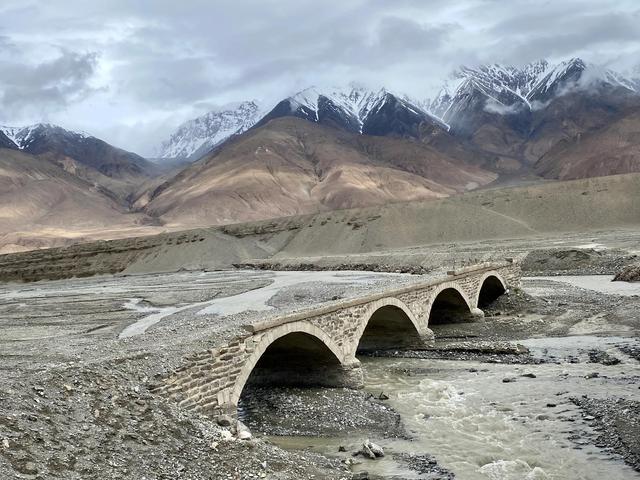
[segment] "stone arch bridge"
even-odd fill
[[[373,349],[421,348],[434,338],[431,328],[434,324],[479,319],[484,316],[481,308],[520,283],[520,265],[510,260],[498,263],[484,264],[449,272],[441,278],[344,301],[244,326],[246,333],[226,345],[190,355],[182,366],[167,376],[154,390],[178,402],[182,407],[214,415],[223,413],[235,415],[240,398],[247,385],[286,385],[344,387],[358,388],[363,386],[362,371],[355,353]]]

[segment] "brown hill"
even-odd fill
[[[587,145],[587,140],[593,137],[593,145],[609,137],[613,139],[621,136],[626,138],[627,143],[633,143],[633,133],[629,130],[630,125],[622,120],[628,116],[636,119],[636,113],[640,108],[640,96],[625,89],[604,88],[595,90],[576,91],[555,97],[543,106],[529,110],[523,109],[507,110],[502,113],[487,110],[484,101],[477,101],[465,111],[455,136],[458,141],[466,141],[485,155],[494,155],[496,159],[491,166],[494,170],[507,175],[515,172],[536,174],[557,179],[584,178],[640,171],[636,164],[627,156],[625,161],[615,157],[625,156],[618,152],[611,152],[611,163],[606,149],[601,149],[601,164],[596,167],[594,162],[581,162],[580,167],[572,156],[578,156],[579,149],[572,155],[573,148],[581,143]],[[561,172],[569,170],[573,173],[567,175]]]
[[[131,195],[143,182],[159,173],[157,166],[136,154],[115,147],[100,139],[85,134],[67,130],[55,125],[47,124],[38,124],[17,130],[14,134],[19,147],[26,153],[37,156],[59,166],[68,172],[102,189],[104,194],[126,206]]]
[[[14,251],[52,245],[64,238],[83,239],[96,238],[96,233],[106,239],[117,229],[132,231],[139,225],[148,221],[144,214],[129,214],[116,202],[105,196],[99,189],[45,160],[16,150],[0,149],[0,252]]]
[[[576,232],[572,238],[581,243],[616,230],[629,232],[629,239],[636,239],[640,218],[640,173],[561,182],[551,182],[523,187],[478,190],[440,200],[410,202],[345,210],[164,234],[145,238],[133,238],[71,246],[67,248],[0,256],[0,280],[33,280],[118,272],[141,273],[207,268],[223,268],[261,258],[284,264],[318,263],[331,266],[347,262],[392,262],[399,258],[407,266],[430,262],[435,266],[442,266],[444,259],[459,259],[465,254],[472,258],[491,252],[495,255],[511,255],[516,245],[523,252],[535,245],[548,247],[549,239],[564,232]]]
[[[640,172],[640,107],[619,119],[587,135],[577,133],[573,137],[562,140],[547,152],[535,165],[536,172],[544,177],[564,180],[636,172]]]
[[[464,158],[449,156],[424,143],[405,139],[363,136],[316,124],[296,118],[287,117],[273,120],[228,142],[224,146],[163,184],[149,196],[148,204],[142,199],[136,204],[150,215],[159,217],[171,225],[211,225],[292,215],[328,210],[424,199],[440,198],[487,184],[496,179],[497,175],[470,163]]]

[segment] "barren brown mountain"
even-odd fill
[[[25,152],[41,158],[59,166],[71,174],[101,189],[104,194],[119,202],[124,206],[128,205],[129,198],[142,183],[159,173],[159,167],[138,155],[113,146],[102,140],[86,134],[66,130],[56,125],[38,124],[33,126],[16,129],[14,133],[19,147]]]
[[[564,180],[636,172],[640,172],[640,107],[627,115],[596,131],[586,135],[579,133],[573,137],[559,142],[538,161],[535,167],[537,173],[545,177]]]
[[[487,184],[496,179],[496,174],[440,152],[426,144],[412,140],[357,135],[297,118],[278,118],[230,141],[222,148],[188,168],[153,192],[147,205],[138,204],[150,215],[159,217],[170,225],[196,225],[229,223],[328,210],[422,199],[439,198]]]
[[[130,214],[116,202],[103,194],[100,189],[80,179],[44,159],[15,150],[0,149],[0,252],[6,252],[23,250],[66,243],[66,240],[78,240],[119,236],[113,233],[118,230],[134,232],[137,227],[146,222],[145,214]]]

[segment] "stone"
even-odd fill
[[[241,421],[237,421],[236,426],[237,434],[237,438],[241,440],[248,440],[252,438],[252,435],[250,431],[247,426],[242,423]]]
[[[341,452],[346,452],[346,447],[341,445],[338,447],[338,451]]]
[[[376,459],[375,455],[371,450],[366,443],[364,443],[361,448],[356,454],[356,455],[360,455],[366,458],[372,459]]]
[[[384,457],[384,451],[382,447],[372,442],[368,442],[368,446],[371,451],[375,456],[376,457]]]
[[[502,381],[504,383],[512,383],[516,381],[516,379],[512,377],[505,377],[507,378],[503,378]]]
[[[37,467],[34,462],[29,461],[25,463],[23,468],[23,472],[29,474],[36,474],[38,471]]]
[[[216,416],[216,421],[218,425],[224,427],[228,427],[232,426],[233,422],[233,419],[228,415],[224,414]]]
[[[526,373],[521,375],[522,377],[531,378],[537,378],[537,376],[533,373]]]
[[[2,442],[2,444],[3,448],[8,449],[10,446],[9,440],[6,438],[4,438]]]
[[[383,392],[381,392],[378,397],[379,400],[387,400],[390,398]]]

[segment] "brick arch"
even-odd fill
[[[479,309],[479,304],[478,306],[481,291],[485,283],[485,281],[491,277],[495,277],[498,280],[505,292],[508,290],[508,285],[504,278],[496,271],[488,271],[483,274],[480,278],[478,283],[478,287],[474,295],[474,300],[473,304]]]
[[[415,329],[418,335],[422,338],[429,337],[429,332],[425,324],[419,322],[413,313],[405,303],[398,299],[393,297],[386,297],[372,302],[361,316],[358,328],[355,333],[353,345],[350,346],[350,350],[354,355],[358,347],[360,341],[373,315],[381,309],[385,307],[394,307],[400,310],[404,313]]]
[[[253,352],[245,361],[238,376],[235,381],[229,400],[232,407],[237,407],[239,399],[246,384],[257,363],[270,345],[277,340],[291,333],[305,333],[319,340],[335,357],[340,365],[351,368],[359,365],[358,360],[352,355],[348,355],[321,329],[307,321],[301,321],[282,325],[266,332],[255,347]]]
[[[438,297],[443,291],[451,289],[456,291],[461,297],[464,301],[466,306],[472,315],[477,309],[474,303],[471,302],[467,294],[462,287],[455,282],[446,282],[438,285],[436,289],[432,292],[428,301],[428,306],[425,317],[425,321],[428,326],[433,307]]]

